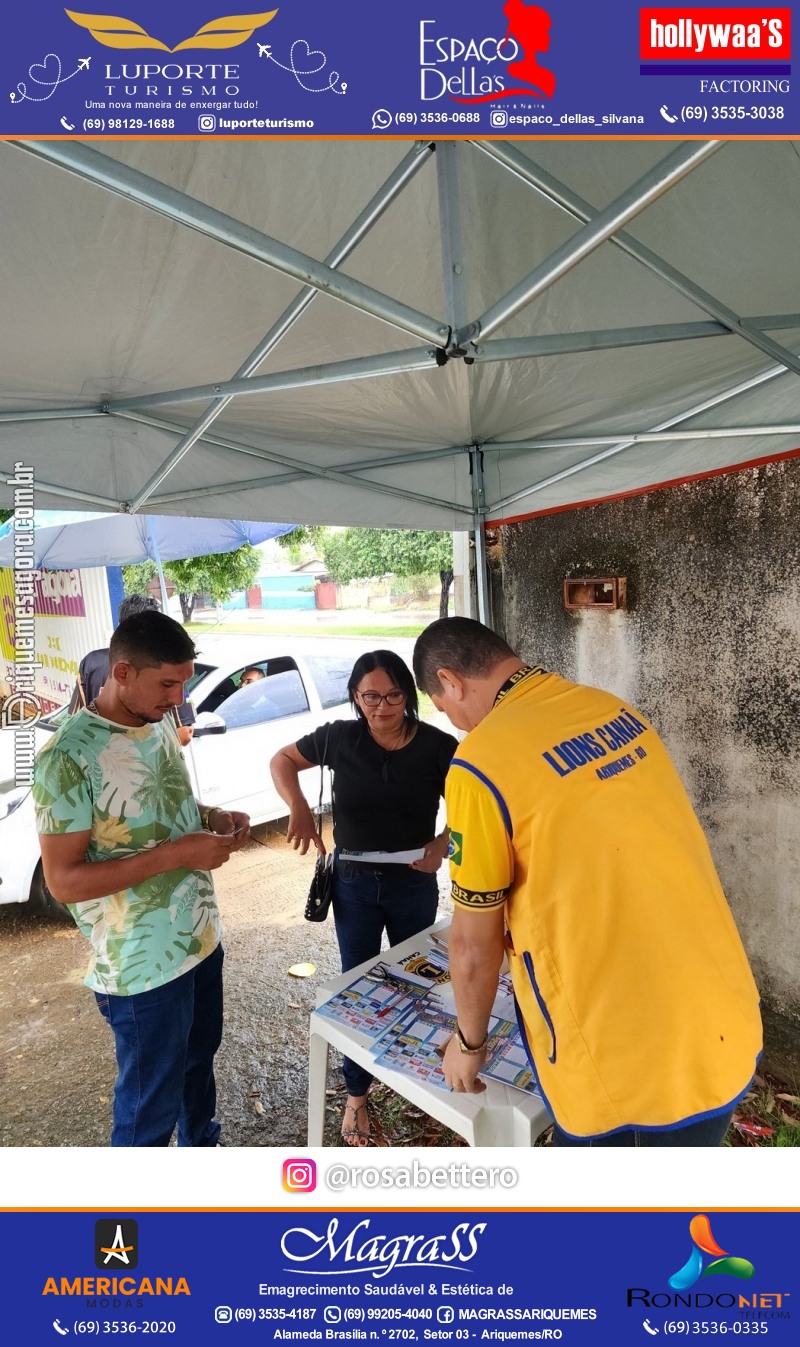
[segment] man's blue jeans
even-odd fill
[[[436,875],[413,870],[405,865],[389,866],[382,870],[342,860],[337,855],[335,863],[333,910],[343,973],[380,953],[382,936],[385,928],[390,946],[397,945],[435,922],[438,903],[438,887]],[[358,1097],[366,1093],[373,1078],[371,1074],[345,1056],[343,1063],[343,1072],[348,1094]]]
[[[696,1122],[680,1128],[657,1131],[646,1131],[627,1129],[596,1140],[577,1140],[567,1137],[555,1124],[552,1145],[560,1147],[592,1146],[597,1147],[630,1147],[643,1148],[697,1146],[706,1147],[718,1147],[722,1145],[733,1115],[733,1109],[724,1114]]]
[[[221,1127],[214,1119],[216,1092],[213,1063],[222,1035],[222,978],[223,952],[221,944],[212,954],[186,973],[154,990],[125,996],[95,993],[99,1009],[114,1032],[118,1073],[114,1091],[112,1147],[167,1146],[178,1124],[178,1146],[215,1147]]]

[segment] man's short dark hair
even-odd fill
[[[413,666],[418,687],[429,695],[439,693],[440,687],[437,670],[441,668],[451,669],[463,677],[479,678],[488,675],[495,666],[510,657],[515,658],[515,653],[505,641],[490,628],[477,621],[462,617],[453,617],[435,621],[422,632],[416,642],[413,655]]]
[[[195,645],[182,626],[173,619],[157,610],[149,609],[129,617],[116,628],[112,635],[109,650],[109,668],[119,661],[127,662],[137,669],[165,664],[180,665],[196,658]]]
[[[118,625],[134,615],[146,611],[160,611],[160,605],[151,595],[135,593],[127,596],[121,601],[118,612]]]

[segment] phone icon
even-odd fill
[[[656,1328],[651,1327],[648,1319],[643,1320],[643,1326],[649,1334],[654,1336],[658,1334],[659,1330]]]
[[[670,114],[666,104],[663,104],[660,109],[660,114],[667,122],[674,123],[678,122],[678,117]]]
[[[67,121],[66,117],[62,117],[60,120],[60,123],[65,130],[69,131],[73,131],[75,128],[75,126]],[[59,1331],[65,1331],[64,1329]]]
[[[59,1320],[55,1319],[53,1322],[53,1328],[60,1334],[65,1336],[69,1334],[69,1329],[61,1327]]]

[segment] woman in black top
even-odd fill
[[[299,772],[321,764],[327,735],[325,763],[335,774],[334,842],[336,847],[333,910],[343,972],[379,954],[384,928],[390,945],[398,944],[434,922],[438,901],[437,872],[449,849],[447,829],[435,837],[435,822],[449,764],[457,745],[455,738],[419,720],[416,689],[410,670],[393,651],[379,650],[359,657],[347,685],[356,720],[330,722],[277,753],[270,765],[276,789],[290,808],[288,840],[304,855],[312,842],[324,856],[325,849],[313,814],[299,786]],[[365,1146],[370,1138],[366,1095],[373,1076],[346,1057],[342,1066],[348,1093],[342,1131],[347,1144]],[[341,857],[340,852],[404,851],[423,848],[422,858],[410,864],[367,864]]]

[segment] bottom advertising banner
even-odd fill
[[[248,1211],[0,1212],[3,1259],[3,1341],[50,1344],[62,1337],[139,1337],[197,1344],[237,1341],[259,1343],[493,1344],[547,1342],[566,1345],[643,1343],[654,1337],[765,1337],[785,1345],[797,1341],[797,1213],[726,1211],[465,1211],[413,1212]]]

